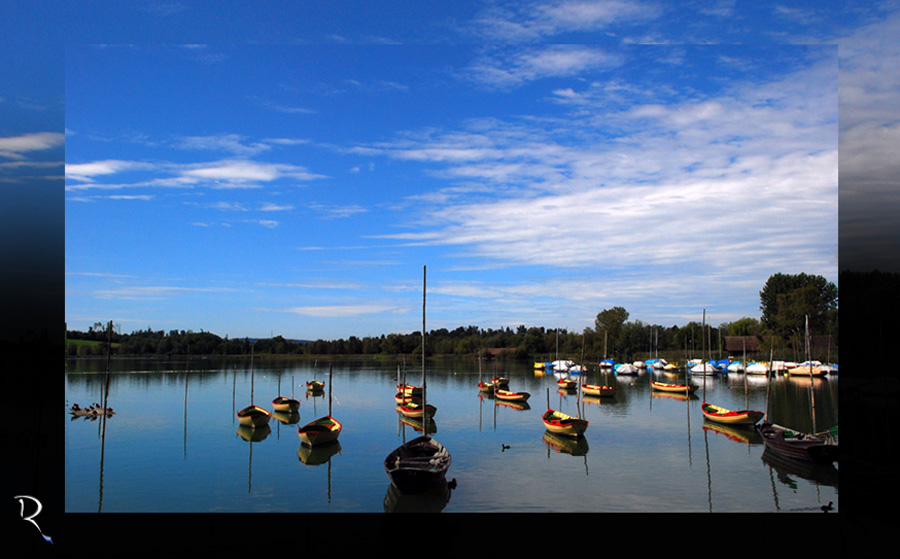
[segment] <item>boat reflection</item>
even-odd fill
[[[527,410],[531,409],[530,405],[526,402],[512,401],[507,401],[498,399],[494,402],[496,406],[500,406],[509,407],[518,410]]]
[[[272,430],[270,426],[267,424],[256,428],[245,425],[239,425],[237,429],[237,434],[246,441],[251,442],[259,442],[264,440],[271,434]]]
[[[775,471],[780,482],[795,489],[796,483],[790,476],[794,476],[823,485],[838,488],[838,470],[833,463],[824,464],[792,459],[781,455],[767,448],[762,452],[761,460],[768,465]]]
[[[416,418],[408,417],[398,412],[400,422],[405,425],[412,427],[415,431],[424,433],[424,424],[421,418]],[[429,418],[427,421],[428,434],[435,434],[437,431],[436,423],[433,418]]]
[[[300,413],[296,411],[292,412],[276,411],[272,411],[272,417],[283,424],[290,425],[299,423],[300,419]]]
[[[310,446],[301,443],[298,449],[297,454],[300,461],[306,465],[311,466],[321,465],[327,463],[333,456],[341,451],[340,441],[336,440],[322,445]]]
[[[450,483],[444,478],[423,493],[415,494],[403,494],[393,483],[389,484],[384,500],[384,512],[389,513],[400,513],[423,512],[434,513],[441,512],[449,502],[451,494],[450,484],[455,485],[455,479]]]
[[[650,396],[655,399],[664,398],[673,399],[682,401],[693,400],[697,400],[700,398],[695,394],[690,394],[690,396],[685,396],[687,395],[679,393],[667,392],[653,391]]]
[[[569,454],[575,456],[582,456],[586,455],[589,449],[587,438],[583,437],[574,438],[558,435],[546,430],[543,436],[544,443],[548,446],[548,450],[551,448],[560,453]]]
[[[731,426],[710,421],[704,419],[702,427],[705,431],[711,431],[722,434],[727,438],[736,442],[752,445],[758,445],[763,444],[763,439],[757,430],[751,426]]]
[[[605,405],[617,403],[616,396],[606,397],[584,395],[582,397],[582,402],[586,404]]]

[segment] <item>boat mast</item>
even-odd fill
[[[423,265],[423,283],[422,338],[422,408],[423,412],[422,416],[423,420],[423,432],[426,437],[427,435],[427,410],[426,387],[425,345],[426,341],[425,327],[426,309],[426,277],[427,267]]]
[[[805,317],[805,326],[806,348],[808,366],[809,370],[810,382],[811,420],[812,418],[812,433],[816,433],[815,406],[815,398],[814,383],[813,366],[811,358],[811,348],[808,324],[808,314]]]
[[[703,353],[706,358],[706,345],[705,343],[706,339],[705,330],[706,332],[705,317],[706,317],[705,308],[703,309],[702,328],[702,337]],[[706,381],[708,361],[702,364],[703,384],[703,401],[706,402]]]

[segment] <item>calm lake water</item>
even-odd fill
[[[614,399],[585,398],[579,413],[577,395],[558,392],[553,373],[537,373],[527,364],[479,369],[476,361],[428,362],[427,398],[438,409],[430,431],[453,455],[447,479],[457,481],[452,491],[416,497],[396,495],[383,468],[384,457],[403,442],[421,434],[403,422],[395,408],[396,363],[369,361],[268,361],[257,358],[251,367],[249,361],[200,360],[114,360],[109,385],[109,404],[117,413],[105,421],[73,418],[67,409],[75,402],[83,406],[100,401],[105,387],[105,360],[67,362],[65,424],[65,504],[67,512],[390,512],[421,510],[453,512],[813,512],[831,501],[838,511],[838,466],[812,469],[771,460],[755,431],[730,430],[705,423],[701,411],[703,376],[691,376],[700,387],[693,399],[650,391],[650,375],[672,382],[660,373],[604,377],[619,388]],[[820,431],[838,424],[838,375],[818,379],[798,378],[730,374],[706,378],[706,400],[728,408],[766,410],[767,398],[772,421],[811,431],[811,400],[815,403],[815,425]],[[307,396],[304,382],[312,379],[327,380],[332,365],[331,414],[344,424],[337,446],[310,453],[299,442],[297,427],[328,413],[329,395]],[[234,412],[250,404],[270,409],[272,399],[279,394],[300,399],[299,418],[272,419],[269,427],[251,433],[239,428]],[[577,443],[548,435],[541,421],[549,391],[550,407],[591,421],[584,438]],[[479,394],[477,381],[496,373],[511,377],[510,390],[532,393],[524,410]],[[421,384],[421,364],[409,364],[408,382]],[[595,383],[605,379],[595,368],[586,378]]]

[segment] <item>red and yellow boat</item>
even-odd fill
[[[430,404],[423,406],[421,400],[413,399],[408,399],[398,405],[396,409],[403,415],[410,418],[427,419],[433,418],[436,412],[436,407]]]
[[[733,411],[707,402],[703,402],[701,407],[704,417],[709,420],[714,422],[732,425],[754,425],[766,415],[762,411],[744,410]]]
[[[612,386],[600,385],[582,384],[581,387],[584,394],[588,396],[609,397],[616,395],[616,388]]]
[[[496,398],[507,401],[515,401],[522,402],[527,401],[531,394],[527,392],[512,392],[504,389],[496,388],[494,392]]]
[[[652,380],[651,385],[654,390],[665,392],[682,393],[680,394],[689,393],[694,393],[697,387],[694,384],[688,385],[673,383],[663,383]]]
[[[542,415],[542,420],[547,430],[554,434],[576,437],[582,436],[590,423],[586,420],[571,416],[555,410],[549,409]]]
[[[570,379],[562,378],[557,381],[557,385],[559,389],[566,390],[574,390],[577,386],[577,381]]]

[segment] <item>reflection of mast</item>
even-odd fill
[[[106,369],[104,394],[101,398],[101,409],[102,413],[100,419],[101,446],[99,490],[98,513],[102,512],[103,490],[103,478],[105,451],[105,436],[107,416],[109,388],[110,380],[111,339],[113,323],[110,319],[108,326],[107,363]]]
[[[707,480],[708,498],[709,512],[713,512],[712,507],[711,474],[711,465],[710,460],[708,440],[707,432],[704,428],[703,432],[705,449],[705,453],[707,466]]]
[[[185,384],[184,405],[184,417],[183,454],[185,460],[186,458],[186,450],[187,428],[187,411],[188,393],[189,375],[186,374]]]

